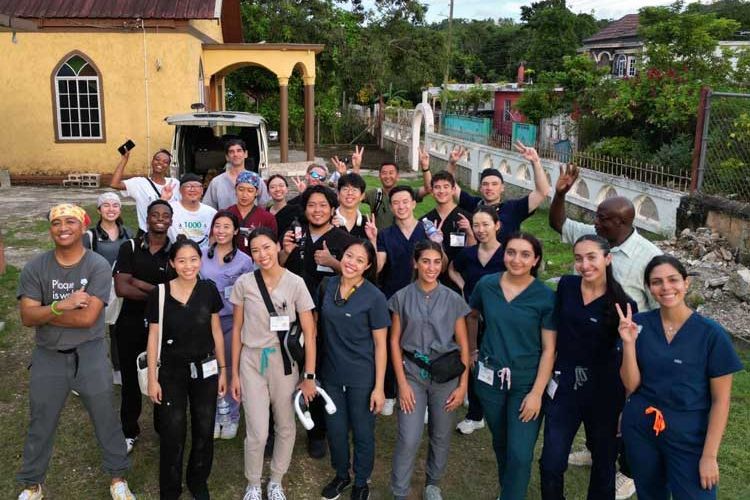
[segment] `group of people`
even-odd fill
[[[591,464],[588,499],[613,499],[620,494],[620,477],[633,476],[640,499],[716,498],[719,471],[716,457],[728,416],[732,374],[743,368],[723,327],[687,307],[685,299],[690,280],[683,265],[635,231],[633,206],[626,198],[608,198],[597,209],[594,226],[574,221],[565,216],[565,196],[578,178],[575,166],[562,167],[550,208],[549,223],[572,246],[575,273],[561,277],[555,291],[537,277],[543,261],[543,242],[519,229],[552,191],[535,149],[517,143],[516,149],[533,166],[535,189],[524,197],[503,201],[503,176],[497,169],[482,170],[477,198],[456,183],[457,163],[464,151],[453,151],[446,169],[432,174],[428,153],[419,154],[423,185],[417,191],[400,183],[397,165],[388,162],[378,168],[381,187],[368,189],[360,173],[363,151],[357,146],[348,164],[332,158],[337,181],[331,189],[327,167],[312,163],[303,179],[293,179],[300,196],[287,200],[289,180],[277,174],[266,180],[245,168],[246,145],[236,138],[226,142],[227,169],[204,189],[202,177],[187,173],[178,180],[167,177],[170,153],[161,149],[153,156],[150,175],[122,180],[127,152],[117,166],[110,186],[135,199],[139,228],[135,233],[122,226],[119,195],[109,191],[98,198],[99,221],[92,227],[84,209],[65,203],[51,209],[49,220],[54,249],[30,261],[22,272],[18,289],[22,322],[37,329],[30,369],[30,425],[18,479],[25,487],[18,500],[40,500],[58,417],[70,391],[78,394],[92,419],[114,500],[135,499],[124,477],[139,436],[143,391],[154,404],[153,427],[160,437],[159,480],[161,499],[180,498],[188,418],[192,437],[185,482],[194,499],[207,499],[215,439],[235,439],[244,412],[244,500],[262,500],[264,452],[271,452],[270,473],[265,486],[267,500],[285,500],[284,477],[291,463],[296,434],[295,412],[306,413],[307,449],[312,458],[323,458],[329,450],[333,476],[321,486],[321,498],[334,500],[350,489],[351,499],[366,500],[375,460],[375,418],[397,412],[398,432],[391,462],[390,488],[395,499],[407,499],[426,422],[429,441],[423,499],[441,500],[452,437],[488,426],[497,462],[500,500],[525,499],[540,425],[545,420],[540,467],[543,499],[564,499],[564,478],[574,437],[583,423]],[[122,385],[119,419],[111,404],[113,382],[109,357]],[[420,220],[415,215],[416,203],[431,194],[437,206]],[[455,410],[468,400],[467,418],[457,423]],[[112,338],[107,350],[105,318]]]

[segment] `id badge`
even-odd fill
[[[213,356],[211,356],[202,362],[202,371],[203,379],[205,379],[218,374],[218,364],[216,358]]]
[[[558,385],[557,381],[553,378],[551,378],[548,383],[546,389],[547,395],[551,398],[549,399],[554,399],[555,394],[558,387]]]
[[[319,272],[330,273],[334,273],[334,270],[331,268],[327,266],[319,265],[317,265],[316,270]]]
[[[224,295],[225,299],[229,300],[231,297],[233,286],[228,286],[224,288]]]
[[[465,245],[466,237],[465,233],[461,232],[451,232],[450,235],[450,247],[464,247]]]
[[[289,316],[270,316],[270,331],[288,331],[290,327],[290,323]]]
[[[491,386],[494,384],[494,371],[486,366],[480,361],[478,363],[478,380],[487,384]]]
[[[195,363],[191,362],[190,365],[190,378],[193,379],[197,379],[197,369]]]

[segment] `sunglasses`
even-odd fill
[[[312,171],[311,173],[310,171],[310,177],[315,180],[325,180],[326,176],[325,174],[321,174],[316,171]]]

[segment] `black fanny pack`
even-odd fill
[[[420,368],[427,371],[434,382],[439,383],[445,383],[463,374],[466,368],[461,359],[460,350],[455,350],[443,354],[431,361],[424,355],[417,353],[417,354],[407,351],[403,351],[404,355],[413,362]]]

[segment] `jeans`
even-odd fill
[[[374,466],[375,450],[375,414],[370,411],[369,407],[372,388],[332,385],[323,383],[323,387],[332,399],[338,411],[331,415],[326,414],[328,431],[327,435],[331,456],[331,464],[335,471],[337,476],[342,478],[349,477],[350,458],[349,439],[349,431],[353,436],[353,469],[356,486],[365,486],[370,477]]]
[[[218,386],[218,375],[205,378],[191,378],[189,364],[184,362],[162,364],[159,373],[159,381],[162,390],[160,442],[160,469],[159,473],[160,495],[161,499],[178,500],[182,490],[182,469],[187,427],[187,410],[189,401],[191,435],[192,441],[186,473],[187,486],[194,496],[207,498],[208,492],[207,482],[212,466],[214,441],[213,432]]]

